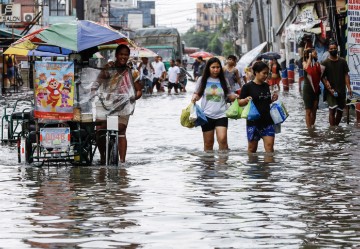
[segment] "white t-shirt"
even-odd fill
[[[159,78],[161,77],[163,72],[166,72],[166,70],[163,62],[159,61],[160,62],[155,62],[155,60],[152,64],[153,67],[155,72],[154,75],[155,78]]]
[[[177,66],[172,66],[174,67],[170,67],[168,70],[168,75],[170,84],[171,83],[176,83],[177,81],[177,77],[180,73],[180,68]]]
[[[210,76],[207,80],[206,86],[201,101],[201,107],[203,110],[206,116],[213,119],[217,119],[221,118],[226,117],[225,113],[227,108],[226,101],[225,102],[226,97],[223,89],[220,82],[220,79],[216,78],[212,78]],[[199,78],[196,85],[196,92],[200,89],[201,79],[203,77],[199,77]]]

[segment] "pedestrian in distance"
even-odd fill
[[[9,81],[11,86],[13,86],[15,83],[14,78],[15,80],[15,69],[16,63],[17,63],[14,55],[8,55],[6,60],[7,72],[7,78]]]
[[[318,61],[318,55],[316,50],[312,48],[304,50],[303,62],[302,63],[304,71],[303,99],[305,107],[305,119],[307,128],[311,128],[314,126],[319,102],[319,97],[321,93],[320,88],[320,84],[321,76],[322,72],[320,63]]]
[[[187,72],[186,67],[181,64],[181,60],[179,59],[176,60],[176,65],[178,66],[180,70],[179,79],[179,87],[181,92],[186,92],[186,87],[188,79],[187,77],[188,75],[193,82],[193,79],[189,72]]]
[[[198,72],[198,68],[200,64],[198,60],[196,58],[194,62],[192,65],[193,73],[193,77],[195,81],[198,79],[199,75],[197,74]]]
[[[231,89],[226,79],[219,59],[214,57],[208,60],[205,67],[203,75],[197,80],[195,91],[192,97],[192,102],[194,103],[201,99],[201,107],[207,117],[208,123],[201,126],[203,134],[204,151],[213,151],[214,139],[215,134],[219,146],[219,150],[228,150],[227,132],[228,124],[228,119],[225,114],[227,107],[227,102],[236,100],[238,95],[231,93]]]
[[[153,66],[155,73],[154,71],[153,85],[151,90],[150,88],[150,92],[153,93],[153,90],[155,86],[156,88],[158,93],[163,91],[161,87],[161,82],[163,82],[166,77],[166,71],[164,63],[161,60],[160,56],[156,56],[154,61],[152,64],[152,68]]]
[[[178,93],[179,82],[180,68],[176,65],[175,64],[175,60],[171,59],[170,62],[170,66],[168,70],[168,94],[172,94],[171,93],[172,88],[174,88],[175,93]]]
[[[140,75],[140,82],[145,90],[145,93],[150,93],[150,89],[151,91],[153,87],[153,79],[154,69],[152,65],[149,61],[148,57],[142,57],[138,68]]]
[[[276,84],[278,90],[280,91],[281,71],[281,67],[277,60],[275,58],[271,60],[269,65],[270,69],[270,80],[269,78],[268,83],[271,87],[272,90]]]
[[[350,85],[349,68],[346,60],[338,56],[338,44],[332,40],[329,45],[329,56],[322,64],[325,68],[323,75],[322,80],[327,90],[327,94],[326,98],[328,103],[329,109],[329,120],[330,126],[338,126],[341,120],[346,103],[346,88],[347,88],[349,96],[352,97],[352,90]]]
[[[254,79],[243,86],[241,90],[240,97],[238,101],[240,106],[246,106],[250,100],[252,100],[260,114],[260,118],[256,120],[247,120],[246,125],[248,144],[248,153],[256,153],[258,146],[258,141],[262,138],[264,144],[265,152],[274,152],[275,130],[273,121],[270,114],[270,104],[278,99],[278,93],[271,94],[269,85],[265,82],[268,76],[269,72],[269,68],[267,64],[261,61],[253,64],[252,69],[253,69]]]
[[[197,62],[198,60],[199,64],[197,71],[197,75],[198,77],[202,76],[206,65],[206,63],[203,59],[202,56],[198,56],[200,57],[197,57]]]
[[[92,91],[98,90],[99,88],[106,90],[105,94],[108,98],[112,94],[119,96],[128,94],[135,91],[135,96],[125,103],[127,105],[133,103],[142,96],[142,87],[139,81],[139,73],[136,69],[132,69],[127,65],[130,54],[130,50],[128,46],[121,44],[116,49],[115,55],[116,59],[115,62],[111,61],[105,65],[105,66],[98,77],[98,85],[92,86]],[[104,107],[104,100],[100,100],[96,105],[96,119],[99,124],[97,127],[98,132],[96,138],[96,143],[98,147],[100,155],[100,164],[105,164],[106,152],[106,141],[105,134],[107,127],[107,120],[106,118],[110,110]],[[121,116],[121,110],[116,110],[110,114],[113,115],[118,115],[118,134],[119,138],[118,147],[120,158],[120,162],[125,162],[127,147],[126,131],[128,124],[130,115]],[[105,88],[101,88],[105,85],[109,86]],[[114,72],[113,74],[109,72]],[[124,107],[120,109],[127,108]]]
[[[226,64],[223,68],[225,76],[225,77],[229,83],[231,88],[231,92],[239,94],[240,93],[241,85],[241,76],[239,71],[236,67],[236,65],[237,57],[234,55],[229,55],[227,59],[227,63]]]

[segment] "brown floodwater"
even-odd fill
[[[137,102],[135,113],[130,120],[128,131],[128,148],[127,163],[121,166],[51,167],[35,167],[17,164],[17,148],[1,146],[0,171],[0,248],[258,248],[349,248],[360,246],[360,214],[359,127],[354,124],[354,114],[349,125],[344,122],[337,128],[329,128],[327,109],[321,103],[315,129],[309,130],[305,128],[304,109],[297,85],[293,85],[288,92],[281,92],[280,96],[291,115],[282,126],[282,132],[276,136],[275,153],[271,154],[264,153],[262,141],[259,145],[259,152],[250,156],[246,153],[247,145],[244,120],[230,120],[228,133],[230,152],[220,153],[216,149],[214,153],[203,153],[201,128],[188,129],[180,125],[180,112],[190,101],[194,82],[189,82],[188,93],[177,95],[157,94],[146,96]]]

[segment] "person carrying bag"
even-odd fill
[[[258,146],[258,141],[263,138],[265,152],[274,152],[275,130],[274,123],[270,114],[270,104],[278,99],[277,93],[271,94],[269,86],[266,82],[269,72],[269,67],[265,63],[260,61],[255,63],[252,68],[255,76],[254,80],[248,83],[243,86],[240,94],[239,105],[242,106],[246,106],[242,113],[242,117],[247,119],[246,130],[247,128],[248,148],[248,153],[256,153]]]

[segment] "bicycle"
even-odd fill
[[[23,86],[24,82],[22,77],[21,74],[20,68],[17,64],[14,69],[15,79],[15,86],[19,87]]]

